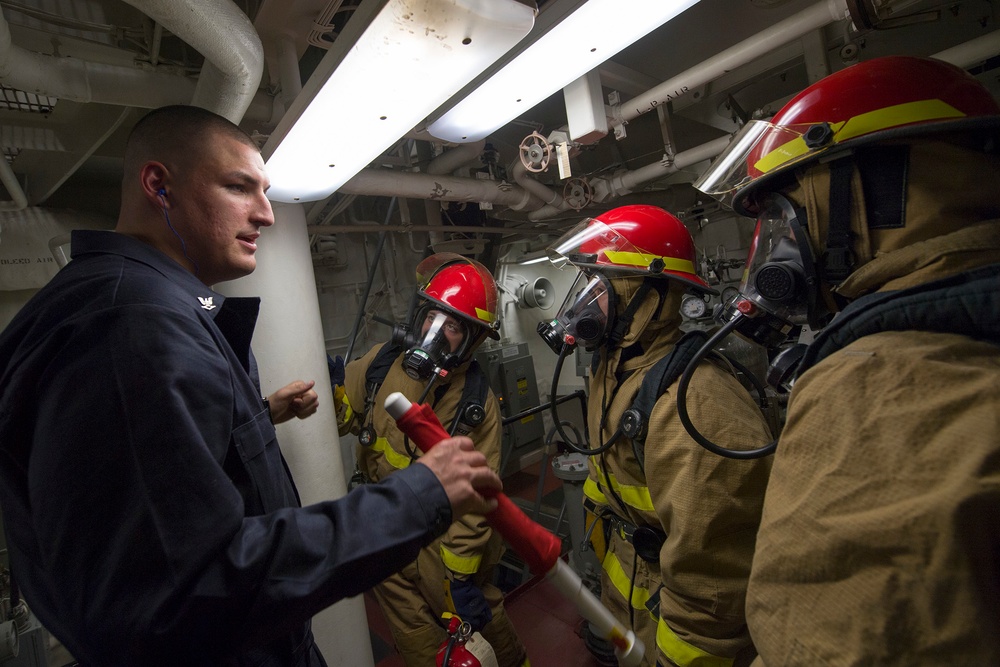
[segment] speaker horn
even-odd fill
[[[546,309],[551,308],[554,303],[554,287],[550,280],[544,277],[538,277],[531,281],[526,282],[517,288],[516,293],[518,306],[525,309],[534,308]]]

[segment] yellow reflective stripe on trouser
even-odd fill
[[[402,469],[407,468],[410,464],[411,460],[409,456],[396,452],[391,446],[385,437],[378,437],[373,446],[374,450],[382,453],[389,464],[398,469]]]
[[[449,550],[441,544],[440,553],[443,564],[450,570],[458,574],[469,575],[476,573],[480,567],[482,559],[481,555],[465,557],[459,556]]]
[[[638,586],[632,587],[632,583],[624,571],[619,561],[614,553],[610,552],[606,556],[602,566],[616,590],[620,593],[623,599],[628,600],[631,587],[632,591],[632,598],[630,602],[633,608],[649,613],[646,604],[650,596],[649,590]]]
[[[659,650],[678,667],[732,667],[734,660],[713,655],[684,641],[677,636],[662,619],[658,620],[656,639]]]
[[[610,261],[615,264],[641,267],[646,268],[657,258],[663,261],[665,270],[676,271],[688,273],[695,273],[694,263],[689,260],[682,259],[638,252],[605,250],[605,254]]]
[[[615,494],[626,504],[638,510],[649,512],[656,512],[647,486],[629,485],[620,484],[610,472],[608,476]],[[584,486],[584,493],[590,498],[596,502],[607,504],[606,496],[602,492],[598,484],[589,476]]]

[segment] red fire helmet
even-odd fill
[[[1000,105],[980,82],[959,67],[935,59],[906,56],[888,56],[865,61],[836,72],[811,85],[792,99],[768,121],[753,121],[744,126],[727,149],[694,185],[698,189],[731,205],[738,213],[753,213],[753,192],[794,170],[809,165],[835,148],[847,149],[882,141],[943,132],[956,132],[1000,127]]]
[[[487,335],[494,339],[499,339],[498,289],[495,281],[489,270],[479,262],[454,253],[437,253],[423,260],[417,267],[417,288],[420,296],[438,305],[451,314],[486,329]]]
[[[662,208],[648,205],[626,205],[582,221],[549,248],[550,259],[558,266],[568,262],[582,269],[596,270],[615,275],[631,275],[658,276],[676,279],[703,291],[712,291],[704,280],[697,275],[695,267],[696,253],[691,235],[680,220]]]

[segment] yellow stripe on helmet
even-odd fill
[[[882,130],[903,126],[907,124],[964,117],[965,114],[939,99],[930,99],[896,105],[860,114],[842,122],[830,124],[834,134],[833,141],[822,148],[826,148],[847,140]],[[754,166],[761,173],[766,173],[809,154],[812,150],[806,144],[803,138],[799,136],[779,146],[760,159]]]
[[[663,261],[665,270],[693,273],[695,272],[694,263],[688,260],[660,256],[638,252],[605,250],[605,254],[609,260],[615,264],[632,266],[647,267],[655,260],[659,259]]]
[[[493,314],[489,311],[476,307],[475,310],[477,318],[488,323],[492,323],[495,319]]]

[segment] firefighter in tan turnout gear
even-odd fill
[[[608,527],[609,543],[603,559],[602,601],[624,625],[632,628],[647,647],[643,665],[730,665],[737,656],[753,656],[744,616],[744,596],[769,467],[767,460],[733,461],[710,454],[692,440],[677,419],[674,395],[676,378],[692,345],[701,344],[703,336],[681,332],[680,302],[686,291],[711,291],[694,270],[695,249],[689,233],[675,217],[658,207],[630,204],[582,222],[550,248],[550,255],[581,270],[555,320],[539,325],[539,333],[560,357],[560,363],[575,343],[595,352],[588,407],[590,476],[585,485],[586,504]],[[751,448],[770,441],[771,434],[759,408],[722,359],[711,359],[698,368],[691,391],[695,417],[714,435]]]
[[[695,187],[731,202],[738,212],[758,219],[736,330],[746,323],[823,323],[831,312],[840,311],[804,352],[792,385],[786,425],[778,441],[748,591],[747,616],[761,664],[786,667],[800,665],[1000,665],[1000,219],[1000,106],[986,88],[964,70],[933,59],[891,56],[862,62],[825,77],[795,97],[769,121],[751,124]]]
[[[350,430],[358,434],[357,463],[364,481],[376,482],[411,464],[421,454],[403,434],[383,407],[386,397],[397,390],[414,402],[429,402],[441,422],[452,434],[469,436],[495,472],[500,468],[501,425],[499,404],[472,355],[486,337],[498,338],[498,291],[493,277],[482,264],[453,253],[439,253],[424,260],[417,268],[417,286],[420,303],[408,334],[373,348],[361,358],[346,365],[343,389],[334,393],[343,396],[340,412],[342,434]],[[502,539],[487,524],[483,515],[466,515],[457,519],[444,535],[420,551],[417,560],[372,589],[408,667],[434,666],[437,650],[447,639],[445,614],[456,614],[484,636],[496,655],[499,667],[520,667],[528,664],[525,650],[504,610],[502,591],[492,583],[493,571],[503,552]]]

